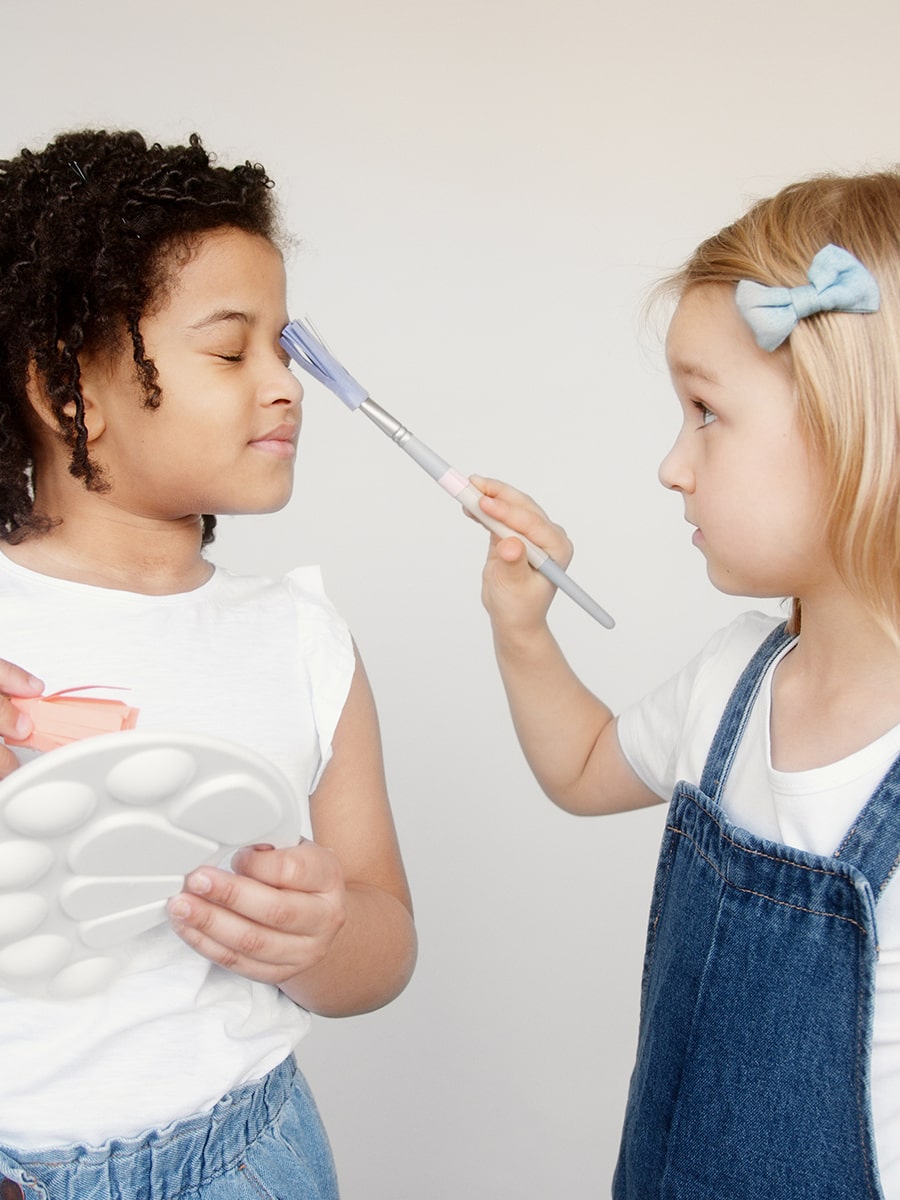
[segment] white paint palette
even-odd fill
[[[239,846],[264,841],[281,846],[297,843],[301,832],[297,798],[282,772],[252,751],[217,739],[136,731],[100,735],[50,752],[30,761],[0,783],[0,986],[21,994],[63,1000],[102,990],[119,974],[129,955],[129,943],[137,935],[166,921],[165,900],[181,891],[184,875],[201,864],[218,864]]]

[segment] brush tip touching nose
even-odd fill
[[[289,322],[282,332],[279,340],[282,346],[296,363],[336,395],[352,410],[357,409],[368,396],[368,392],[337,360],[315,334],[311,328],[302,321],[296,319]]]

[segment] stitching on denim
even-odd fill
[[[640,996],[641,1014],[642,1019],[648,990],[650,974],[655,957],[658,940],[658,924],[664,908],[668,890],[671,867],[674,857],[675,844],[674,839],[669,839],[666,855],[664,878],[661,883],[658,900],[651,915],[642,971]]]
[[[290,1091],[285,1094],[282,1103],[265,1124],[260,1127],[253,1138],[242,1146],[239,1155],[223,1165],[221,1171],[205,1176],[197,1186],[192,1186],[184,1191],[175,1194],[174,1200],[179,1196],[190,1194],[214,1179],[219,1178],[230,1172],[236,1166],[240,1168],[243,1159],[250,1148],[263,1137],[278,1118],[289,1099]],[[187,1132],[173,1139],[173,1143],[188,1136]]]
[[[892,878],[895,874],[900,866],[900,854],[898,854],[879,889],[879,893],[883,892]]]
[[[718,767],[717,777],[712,780],[710,790],[712,799],[716,802],[726,782],[767,671],[772,663],[787,645],[797,640],[796,635],[787,634],[785,621],[764,638],[739,677],[730,696],[713,737],[702,773],[701,784]],[[737,716],[737,726],[730,732],[728,746],[722,747],[725,730]]]
[[[683,837],[691,843],[698,854],[712,868],[725,884],[742,893],[765,899],[775,904],[812,915],[827,917],[839,920],[852,925],[859,929],[864,935],[868,936],[868,931],[854,919],[840,914],[815,910],[781,900],[756,890],[742,887],[727,878],[716,865],[701,849],[694,838],[684,830],[669,825],[671,832]]]
[[[857,1119],[860,1138],[860,1147],[865,1168],[864,1173],[867,1195],[875,1200],[879,1200],[872,1188],[870,1178],[875,1167],[870,1161],[866,1145],[865,1098],[863,1085],[864,1075],[860,1068],[865,1052],[865,1048],[863,1044],[863,1016],[862,1009],[863,989],[857,986],[857,1049],[855,1065],[856,1081]]]
[[[846,833],[838,847],[835,851],[833,857],[837,858],[841,856],[848,846],[850,842],[855,835],[858,828],[858,824],[854,824]]]
[[[760,689],[765,671],[754,681],[744,702],[737,725],[731,736],[729,744],[723,753],[718,748],[719,736],[730,714],[730,706],[723,715],[709,752],[709,759],[712,759],[714,750],[719,768],[711,790],[711,798],[718,803],[719,796],[728,778],[735,757],[749,721],[752,710]],[[706,775],[706,765],[702,774]],[[735,690],[741,685],[740,680]]]
[[[777,864],[789,866],[828,878],[846,878],[843,872],[807,865],[785,857],[769,854],[764,851],[741,845],[720,828],[722,838],[737,849]]]
[[[244,1161],[238,1168],[239,1171],[244,1172],[245,1177],[257,1193],[266,1200],[274,1200],[273,1196],[257,1177]]]
[[[772,862],[793,867],[828,877],[841,878],[846,878],[843,872],[812,866],[797,862],[791,859],[770,854],[741,844],[729,835],[718,818],[707,810],[701,809],[704,813],[715,826],[723,839],[740,851],[757,856]],[[681,830],[673,830],[676,832],[685,833]]]
[[[892,775],[897,765],[897,758],[894,762],[886,775],[876,788],[863,808],[835,851],[833,857],[838,858],[844,854],[859,831],[861,817],[863,820],[870,809],[870,805],[875,798],[884,792],[886,782]],[[878,888],[879,895],[884,890],[900,864],[900,854],[894,860],[884,879]],[[863,845],[863,850],[867,849]]]
[[[667,895],[672,862],[674,857],[674,842],[670,842],[667,849],[664,874],[661,878],[658,898],[653,915],[652,926],[655,933],[665,903],[665,899]]]

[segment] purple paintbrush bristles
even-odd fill
[[[309,326],[295,319],[286,326],[280,337],[280,343],[297,364],[335,394],[352,410],[357,409],[368,397],[368,393],[333,356]]]

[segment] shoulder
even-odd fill
[[[316,566],[301,566],[280,577],[241,575],[217,566],[215,591],[210,594],[210,602],[220,609],[240,610],[241,620],[247,620],[271,638],[285,638],[284,646],[294,643],[308,674],[321,685],[326,677],[339,679],[339,689],[343,692],[355,665],[355,650],[347,623],[327,595],[320,568]]]
[[[679,671],[638,704],[652,703],[654,697],[666,704],[673,705],[683,715],[693,702],[705,705],[718,701],[720,695],[723,708],[733,687],[755,652],[766,638],[781,622],[779,618],[751,610],[740,615],[712,635],[698,653]]]
[[[356,652],[348,626],[329,598],[318,565],[294,568],[282,577],[244,576],[217,567],[219,603],[240,607],[252,620],[253,627],[273,645],[282,659],[287,656],[300,674],[317,731],[320,751],[320,765],[309,791],[314,791],[332,754],[332,741],[350,693],[356,670]]]
[[[643,782],[660,795],[668,794],[676,778],[692,778],[702,766],[711,739],[729,697],[740,675],[762,642],[781,622],[780,618],[754,611],[742,614],[711,636],[699,652],[683,668],[622,713],[618,719],[618,736],[623,753]]]
[[[305,619],[345,628],[346,624],[327,594],[320,568],[314,565],[297,567],[280,577],[238,574],[226,568],[216,566],[215,589],[210,592],[210,601],[218,605],[277,606],[286,605]]]
[[[735,682],[755,652],[772,631],[784,622],[782,618],[756,611],[750,611],[741,614],[726,626],[717,631],[707,642],[694,661],[698,675],[705,670],[712,670],[726,678],[733,676]]]
[[[294,569],[285,576],[282,581],[297,608],[305,613],[308,618],[345,624],[327,593],[321,571],[318,566],[302,566]]]

